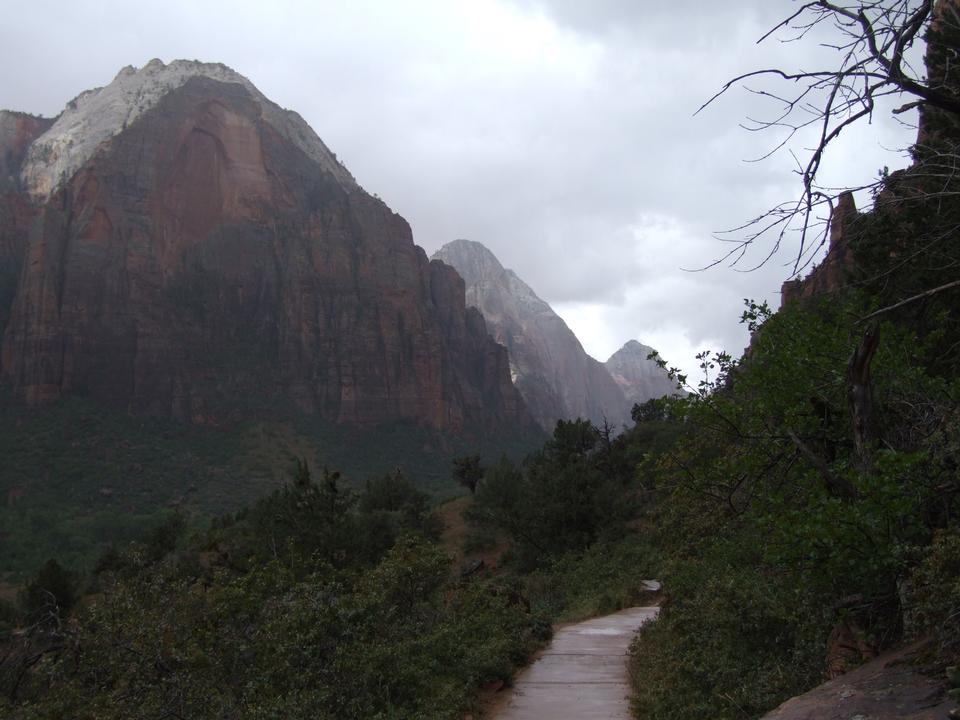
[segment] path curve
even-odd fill
[[[641,625],[657,616],[658,607],[636,607],[606,616],[558,628],[548,648],[516,678],[513,687],[489,716],[494,720],[630,720],[629,698],[630,688],[627,673],[627,656],[632,639]]]

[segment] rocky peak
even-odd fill
[[[354,178],[299,115],[281,108],[269,100],[245,77],[223,64],[176,59],[167,65],[155,58],[140,69],[129,66],[123,68],[109,85],[85,91],[71,101],[49,129],[31,145],[21,171],[23,188],[36,199],[45,199],[93,157],[102,143],[118,135],[161,101],[168,94],[194,78],[203,78],[242,86],[259,105],[261,118],[337,179],[346,190],[357,186]]]
[[[28,148],[35,139],[50,127],[52,120],[23,113],[0,110],[0,353],[2,353],[2,335],[16,288],[29,229],[33,221],[36,210],[20,190],[19,172]]]
[[[655,352],[653,348],[642,343],[632,338],[626,343],[607,360],[605,364],[610,370],[635,370],[646,375],[655,375],[658,367],[655,363],[647,358],[651,353]]]
[[[508,349],[513,380],[538,423],[550,431],[560,419],[586,418],[597,424],[608,422],[616,427],[628,421],[631,407],[620,388],[601,363],[588,355],[575,335],[551,307],[511,270],[504,268],[491,251],[478,241],[456,240],[439,249],[433,257],[453,266],[463,276],[466,286],[466,303],[481,311],[494,338]]]
[[[653,398],[676,393],[676,383],[669,379],[665,371],[649,358],[654,349],[635,340],[630,340],[606,361],[605,366],[624,394],[631,405]]]
[[[463,239],[458,239],[445,245],[432,256],[455,268],[465,282],[467,305],[480,309],[488,320],[500,320],[503,312],[510,309],[493,300],[504,291],[509,297],[513,310],[531,315],[540,315],[562,321],[547,303],[540,299],[532,289],[511,270],[503,266],[492,252],[480,242]]]
[[[454,265],[467,284],[472,285],[486,281],[499,281],[506,271],[493,253],[481,243],[465,239],[457,239],[445,245],[433,255],[436,259],[451,260],[448,264]]]
[[[839,291],[846,283],[846,276],[853,264],[853,256],[850,244],[851,237],[855,234],[860,216],[852,192],[846,191],[840,194],[831,215],[829,226],[829,241],[828,252],[822,261],[812,269],[805,278],[785,281],[781,287],[781,305],[800,299],[808,299]]]
[[[223,65],[178,61],[167,65],[155,60],[142,69],[124,68],[109,86],[81,94],[30,148],[20,177],[33,196],[14,190],[23,222],[7,223],[0,204],[0,248],[10,245],[12,261],[0,264],[0,376],[17,400],[36,407],[75,394],[130,413],[162,415],[207,425],[298,412],[357,427],[408,421],[446,432],[522,435],[534,425],[510,377],[507,352],[489,338],[481,314],[465,306],[463,281],[450,266],[429,262],[403,218],[359,187],[302,119],[265,99],[246,79]]]

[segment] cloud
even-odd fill
[[[799,192],[790,155],[780,154],[762,163],[745,163],[776,143],[772,137],[739,129],[744,116],[769,110],[761,98],[736,91],[696,116],[694,111],[730,77],[756,68],[820,62],[825,50],[805,44],[754,43],[794,5],[770,0],[729,0],[678,11],[676,6],[627,0],[536,0],[293,2],[103,1],[64,3],[40,0],[7,8],[0,30],[0,106],[53,114],[81,90],[109,82],[123,65],[183,57],[225,62],[250,78],[268,97],[301,113],[368,191],[375,192],[410,222],[417,240],[429,253],[450,239],[465,237],[485,243],[541,295],[568,315],[588,350],[603,357],[631,337],[667,344],[677,363],[691,365],[691,350],[706,343],[739,352],[747,339],[737,321],[744,296],[776,302],[780,282],[791,274],[791,247],[754,274],[721,268],[693,275],[680,269],[705,266],[727,249],[712,233],[735,226]],[[889,149],[909,144],[911,133],[879,115],[872,130],[848,133],[824,176],[837,185],[873,176],[878,168],[905,162]],[[750,259],[759,260],[767,248],[759,246]]]

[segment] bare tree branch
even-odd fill
[[[892,311],[921,299],[927,298],[944,291],[960,286],[960,280],[957,280],[923,292],[889,306],[876,311],[860,319],[858,322],[865,322],[885,313]]]
[[[838,52],[836,66],[821,69],[794,71],[783,68],[768,68],[744,73],[732,79],[697,109],[696,115],[738,86],[750,93],[770,100],[775,111],[767,118],[748,117],[742,127],[752,132],[775,131],[786,133],[771,148],[752,161],[762,160],[787,147],[798,134],[818,125],[817,135],[807,157],[797,165],[801,181],[800,198],[794,202],[779,204],[751,222],[720,234],[734,238],[735,247],[701,270],[723,263],[735,266],[743,261],[749,249],[761,239],[770,241],[770,248],[754,268],[764,265],[791,238],[798,238],[792,273],[796,274],[810,263],[817,250],[825,244],[829,214],[822,215],[847,188],[828,189],[818,185],[818,178],[829,149],[846,130],[874,117],[879,99],[895,96],[913,96],[891,112],[895,116],[912,109],[935,108],[960,117],[960,96],[954,88],[914,70],[909,59],[910,50],[919,42],[934,18],[935,0],[862,0],[847,2],[812,0],[803,4],[759,39],[758,43],[777,37],[784,43],[810,39],[812,30],[833,32],[837,40],[819,43]],[[790,90],[783,92],[753,84],[767,79]],[[956,11],[949,1],[943,14]]]

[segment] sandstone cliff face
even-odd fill
[[[0,110],[0,178],[16,183],[25,157],[31,144],[53,124],[53,120],[22,113]]]
[[[677,392],[676,382],[671,380],[662,368],[648,358],[653,349],[634,340],[630,340],[606,361],[605,366],[622,391],[630,406]]]
[[[644,393],[624,377],[622,387],[602,364],[587,354],[579,341],[563,320],[512,271],[504,268],[490,251],[480,243],[466,240],[457,240],[446,245],[432,256],[453,266],[465,280],[467,304],[479,309],[495,339],[508,348],[513,379],[538,423],[550,431],[559,419],[586,418],[599,425],[605,420],[615,427],[629,421],[634,397]],[[625,396],[624,389],[630,389],[630,398]]]
[[[531,426],[528,413],[510,380],[506,350],[488,338],[482,317],[465,307],[463,282],[450,267],[428,261],[402,218],[362,190],[300,118],[270,103],[243,78],[222,66],[154,61],[140,71],[125,69],[109,87],[82,95],[28,151],[20,179],[38,210],[2,347],[2,374],[19,398],[33,406],[76,392],[133,412],[169,415],[199,423],[218,423],[257,412],[295,408],[340,422],[361,425],[407,420],[456,433],[468,427]],[[77,126],[98,138],[93,145]]]
[[[850,236],[855,230],[859,215],[852,192],[843,192],[839,197],[831,215],[829,230],[829,240],[828,251],[823,260],[802,279],[788,280],[781,285],[781,306],[793,300],[814,298],[836,293],[847,285],[847,274],[852,267],[852,252],[849,244]]]
[[[2,348],[2,329],[6,326],[22,263],[28,231],[35,214],[35,207],[21,191],[19,175],[27,151],[33,141],[49,128],[53,121],[20,113],[0,111],[0,348]]]

